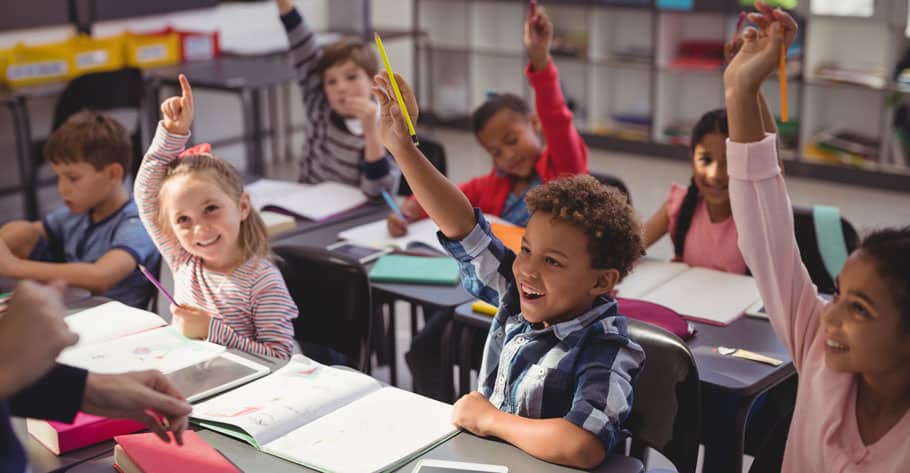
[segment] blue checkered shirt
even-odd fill
[[[518,290],[512,271],[515,254],[494,237],[488,224],[479,210],[475,209],[477,224],[470,234],[460,241],[449,241],[440,231],[439,238],[443,245],[460,264],[464,287],[474,295],[500,308],[493,319],[485,346],[479,379],[479,390],[492,404],[502,411],[530,418],[562,418],[596,435],[609,452],[622,439],[621,426],[631,409],[633,384],[643,365],[645,356],[642,348],[628,337],[626,319],[618,313],[616,300],[604,297],[596,300],[590,310],[573,319],[546,327],[528,322],[521,314]]]

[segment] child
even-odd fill
[[[252,207],[236,170],[227,163],[209,154],[180,155],[188,139],[193,116],[192,92],[185,76],[180,75],[182,96],[166,99],[161,106],[163,118],[138,173],[135,192],[142,220],[174,275],[175,297],[180,305],[171,307],[177,325],[186,337],[202,339],[259,355],[286,359],[291,356],[294,346],[292,319],[298,315],[297,308],[289,295],[281,274],[270,260],[270,244],[263,221]]]
[[[124,186],[126,175],[131,166],[132,144],[128,131],[114,119],[93,111],[84,110],[69,117],[48,139],[44,153],[58,179],[57,187],[65,205],[50,213],[41,222],[13,221],[0,228],[0,276],[18,279],[32,279],[41,281],[62,280],[69,284],[138,308],[145,308],[154,293],[154,288],[136,268],[140,264],[150,268],[158,268],[160,257],[153,243],[140,222],[137,208]]]
[[[516,256],[494,237],[481,211],[473,208],[465,195],[436,170],[410,141],[399,105],[389,98],[391,90],[385,76],[378,75],[374,92],[381,104],[382,136],[417,196],[440,229],[440,241],[460,263],[465,287],[478,297],[499,306],[486,342],[479,379],[481,388],[457,401],[453,409],[453,423],[480,436],[496,436],[543,460],[583,468],[596,467],[621,439],[620,427],[630,410],[633,383],[644,361],[643,349],[627,337],[626,321],[608,294],[642,253],[639,226],[624,195],[589,176],[575,176],[554,181],[528,192],[527,203],[530,215],[520,254]],[[417,105],[409,86],[398,76],[399,86],[416,123]]]
[[[537,7],[534,15],[526,19],[524,30],[524,43],[528,51],[530,62],[525,72],[534,91],[537,114],[532,113],[523,99],[511,94],[496,94],[475,111],[471,119],[476,137],[492,158],[494,166],[488,175],[475,178],[459,186],[471,204],[487,214],[494,215],[520,226],[526,226],[530,215],[523,200],[529,190],[560,176],[587,173],[587,148],[573,124],[573,117],[566,105],[559,86],[558,72],[549,53],[553,37],[553,25],[542,7]],[[402,205],[401,210],[406,219],[413,220],[427,216],[413,197]],[[391,212],[386,220],[390,234],[397,237],[407,233],[407,224]],[[547,146],[542,145],[539,134],[542,130]]]
[[[370,95],[371,77],[379,71],[377,59],[370,46],[358,40],[342,39],[323,48],[318,45],[315,34],[294,7],[292,0],[277,0],[282,22],[287,32],[291,54],[303,98],[304,108],[307,117],[300,178],[301,182],[313,184],[325,181],[336,181],[358,187],[368,196],[375,197],[386,191],[395,194],[401,173],[387,156],[377,133],[377,108]]]
[[[801,380],[781,471],[808,472],[905,472],[910,461],[907,439],[910,434],[910,369],[910,227],[878,231],[867,237],[845,263],[837,279],[838,290],[832,302],[821,300],[800,259],[793,233],[792,211],[778,163],[775,136],[764,132],[756,92],[778,63],[781,46],[789,44],[796,34],[796,24],[789,15],[756,2],[759,12],[750,14],[750,20],[760,28],[745,30],[744,44],[723,75],[731,136],[726,147],[730,162],[730,194],[733,213],[739,228],[739,246],[756,280],[773,327],[791,353]]]

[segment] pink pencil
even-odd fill
[[[144,276],[174,305],[179,307],[180,305],[175,299],[161,284],[147,268],[142,265],[138,265],[139,269]]]

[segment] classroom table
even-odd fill
[[[67,286],[64,291],[63,296],[63,304],[69,309],[76,307],[81,303],[91,298],[92,296],[88,290],[72,286]],[[18,283],[18,280],[4,277],[0,277],[0,293],[4,293],[13,291]]]
[[[149,70],[146,75],[147,104],[160,104],[160,93],[163,86],[179,87],[178,74],[185,74],[194,89],[205,89],[235,93],[240,98],[244,125],[244,140],[247,152],[247,173],[264,176],[266,167],[261,139],[264,134],[262,115],[263,92],[267,92],[270,97],[275,95],[277,87],[295,79],[295,72],[291,66],[283,61],[252,56],[226,56],[211,60],[188,63]],[[149,124],[154,127],[158,122],[158,106],[146,106],[149,115]],[[147,136],[155,135],[152,129]]]
[[[735,403],[734,415],[712,416],[715,422],[708,425],[703,423],[702,441],[705,447],[702,473],[719,472],[742,472],[742,460],[747,416],[755,400],[762,394],[796,374],[790,354],[777,337],[767,320],[743,316],[725,327],[693,322],[697,333],[686,342],[695,357],[702,388],[702,396],[722,397]],[[475,334],[487,335],[491,321],[491,316],[474,312],[469,302],[456,307],[452,336],[446,337],[444,352],[452,352],[452,343],[458,343],[459,377],[459,390],[463,394],[469,391],[470,371],[473,364],[472,342]],[[769,355],[785,362],[776,367],[747,360],[720,355],[713,351],[718,346],[736,347]],[[711,407],[703,404],[703,409]]]
[[[397,386],[397,367],[395,362],[397,350],[394,333],[396,329],[394,306],[394,301],[401,300],[411,303],[412,334],[416,329],[416,308],[421,306],[425,310],[443,311],[453,314],[455,307],[474,298],[459,284],[452,286],[387,283],[371,283],[375,301],[389,306],[389,316],[388,336],[390,359],[390,383]],[[279,237],[273,242],[273,246],[284,245],[301,245],[317,247],[324,247],[337,241],[339,232],[361,225],[385,219],[389,212],[387,207],[381,205],[374,208],[373,213],[366,213],[350,219],[335,222],[307,231],[303,231],[287,237]]]

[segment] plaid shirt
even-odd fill
[[[546,327],[529,323],[521,314],[518,290],[512,271],[515,254],[494,237],[483,215],[475,209],[477,224],[470,234],[460,241],[452,241],[439,234],[440,241],[461,266],[463,285],[475,296],[500,307],[492,322],[486,342],[479,380],[481,393],[495,406],[502,411],[530,418],[562,418],[596,435],[609,451],[622,440],[621,425],[631,410],[633,384],[644,362],[644,351],[628,337],[625,317],[618,314],[616,301],[605,297],[596,300],[591,310],[573,319]]]

